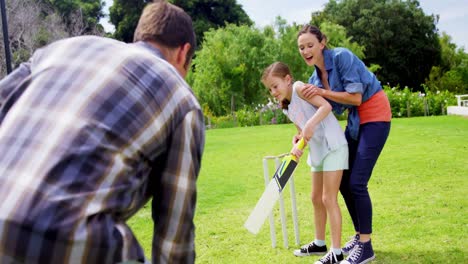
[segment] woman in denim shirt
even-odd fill
[[[371,242],[372,224],[372,206],[367,186],[374,167],[389,134],[391,118],[391,108],[387,97],[375,75],[369,71],[363,62],[348,49],[343,48],[327,49],[326,44],[326,38],[317,27],[306,25],[299,31],[297,40],[299,51],[308,66],[314,66],[315,70],[309,80],[309,84],[303,87],[302,93],[307,98],[317,95],[324,97],[331,103],[335,113],[340,114],[346,109],[348,110],[348,119],[345,134],[349,148],[349,170],[344,172],[340,190],[344,199],[353,222],[356,234],[343,248],[343,252],[350,254],[343,263],[348,264],[367,263],[375,258]]]

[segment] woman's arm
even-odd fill
[[[298,90],[298,95],[305,100],[316,107],[317,109],[316,113],[311,117],[309,119],[306,123],[302,131],[302,135],[306,141],[309,141],[312,137],[316,127],[323,119],[325,119],[332,109],[331,105],[326,101],[323,97],[314,95],[310,98],[306,98],[302,93],[301,90]]]
[[[310,84],[306,84],[298,89],[298,94],[302,94],[303,98],[307,100],[311,100],[316,95],[318,95],[338,103],[342,104],[359,106],[362,101],[362,94],[358,93],[338,92],[330,90],[320,88],[314,85]]]

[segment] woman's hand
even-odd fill
[[[306,84],[301,87],[300,86],[300,91],[305,99],[312,99],[313,96],[317,95],[324,96],[325,90],[314,85],[310,84]]]

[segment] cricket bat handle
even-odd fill
[[[295,147],[296,147],[301,150],[303,150],[306,144],[304,139],[303,137],[296,143]],[[293,155],[291,156],[293,156],[295,161],[297,162],[297,157]]]

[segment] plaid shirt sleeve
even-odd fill
[[[29,78],[31,73],[30,68],[30,64],[28,61],[27,63],[23,63],[16,69],[11,73],[0,81],[0,107],[4,105],[7,98],[16,90],[14,89],[18,87]]]
[[[168,157],[166,161],[166,169],[160,176],[155,178],[161,181],[154,190],[153,209],[153,218],[155,222],[153,245],[153,263],[193,263],[195,259],[194,248],[194,225],[193,220],[195,212],[196,194],[196,180],[200,169],[201,155],[201,147],[204,141],[204,128],[201,126],[203,117],[201,111],[192,111],[186,115],[182,122],[174,131],[171,137],[169,146]],[[159,166],[154,166],[157,171]],[[159,174],[158,170],[155,174]]]

